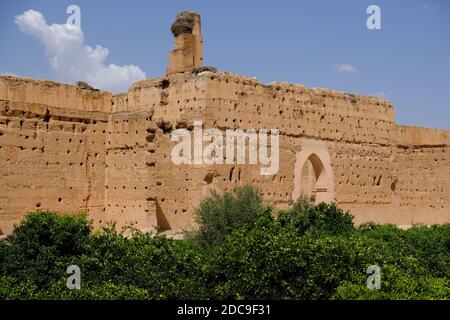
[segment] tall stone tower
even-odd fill
[[[202,66],[202,43],[201,30],[200,15],[194,12],[186,12],[188,11],[179,13],[171,26],[171,30],[175,38],[175,48],[170,52],[169,59],[169,65],[167,69],[167,74],[189,71]]]

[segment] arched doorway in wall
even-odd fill
[[[300,184],[300,193],[304,195],[313,196],[315,197],[317,202],[329,201],[328,186],[328,180],[326,171],[324,166],[322,162],[319,157],[315,154],[311,154],[306,160],[301,171]]]
[[[292,193],[293,202],[303,195],[315,196],[316,202],[332,202],[336,201],[335,197],[333,168],[332,167],[327,145],[326,142],[309,139],[300,140],[302,150],[296,154],[296,157],[294,169],[294,189]]]

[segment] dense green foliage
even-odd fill
[[[249,186],[236,189],[236,194],[225,192],[223,195],[213,192],[212,195],[204,200],[196,211],[196,218],[199,229],[195,232],[187,232],[187,239],[195,242],[206,248],[212,247],[217,244],[222,242],[224,238],[236,229],[243,227],[253,226],[261,216],[270,214],[270,208],[263,205],[260,191]]]
[[[202,202],[197,211],[199,231],[188,233],[185,240],[174,240],[161,235],[149,235],[135,231],[127,235],[117,232],[113,225],[94,233],[85,215],[59,215],[49,212],[30,213],[7,239],[0,241],[0,299],[450,299],[450,225],[427,227],[414,227],[403,231],[394,226],[369,224],[358,227],[353,226],[352,217],[332,204],[313,205],[310,199],[302,198],[287,210],[277,211],[263,204],[259,191],[246,186],[232,194],[214,195]],[[66,270],[69,265],[79,265],[81,272],[81,290],[69,290],[66,286],[67,277]],[[367,266],[376,265],[381,268],[381,289],[367,288]]]

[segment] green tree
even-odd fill
[[[203,200],[195,213],[197,223],[199,227],[196,231],[186,233],[187,238],[196,242],[205,247],[211,247],[223,241],[225,237],[234,230],[243,226],[253,226],[260,216],[270,216],[271,212],[271,208],[263,204],[261,193],[259,190],[250,186],[246,186],[241,188],[237,188],[234,194],[226,192],[221,195],[215,192],[209,197]]]

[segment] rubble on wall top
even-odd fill
[[[192,70],[192,73],[196,75],[197,75],[204,72],[208,72],[215,73],[217,72],[217,68],[209,66],[201,66],[203,67],[196,68]]]
[[[129,92],[152,87],[157,87],[161,85],[163,83],[161,82],[168,79],[168,77],[166,76],[162,76],[164,77],[161,77],[149,79],[140,80],[140,81],[133,83],[129,89]]]
[[[87,83],[88,82],[82,81],[78,81],[77,83],[76,81],[76,86],[82,89],[97,91],[99,91],[99,89],[94,88]]]

